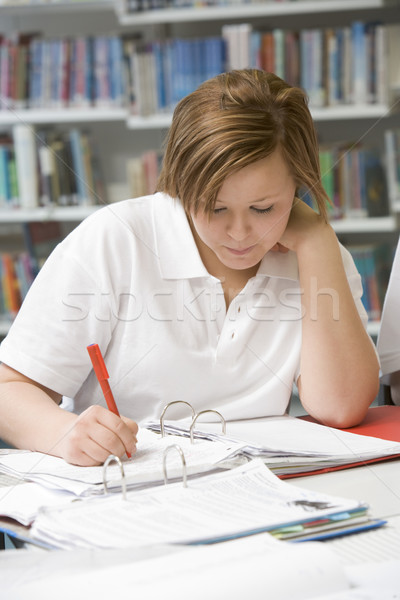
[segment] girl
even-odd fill
[[[305,93],[274,75],[258,70],[243,70],[222,74],[206,82],[177,105],[168,137],[162,170],[156,194],[107,206],[80,224],[54,251],[36,279],[0,351],[0,436],[14,445],[60,456],[77,465],[101,464],[110,454],[134,453],[138,421],[159,417],[163,407],[172,400],[188,400],[197,411],[209,408],[218,409],[227,421],[284,414],[288,409],[293,383],[297,384],[301,401],[307,412],[322,423],[345,428],[360,423],[379,389],[378,364],[374,347],[365,329],[366,315],[361,303],[361,281],[349,253],[340,245],[326,217],[326,194],[321,184],[317,140]],[[121,418],[107,411],[85,347],[95,341],[103,352]],[[58,406],[63,395],[75,398],[75,414]],[[318,208],[318,213],[300,199],[305,188]]]

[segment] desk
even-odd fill
[[[377,518],[385,518],[400,516],[400,459],[383,462],[310,476],[292,478],[286,481],[311,490],[320,491],[330,494],[364,500],[369,504],[371,514]]]
[[[379,529],[333,539],[325,542],[337,552],[344,564],[361,564],[365,562],[375,562],[393,559],[400,559],[400,459],[316,475],[289,479],[292,484],[312,490],[344,497],[355,498],[366,501],[369,505],[371,516],[387,520],[389,525]]]
[[[124,578],[119,595],[135,594],[134,579],[130,580],[130,573],[143,567],[138,562],[147,557],[151,560],[179,552],[179,547],[154,547],[111,551],[81,550],[70,552],[57,551],[48,552],[32,546],[29,550],[4,551],[0,557],[0,568],[3,572],[3,586],[11,581],[19,586],[33,585],[34,593],[28,596],[16,594],[9,597],[13,600],[51,600],[55,595],[62,600],[69,600],[74,597],[94,597],[100,600],[107,600],[110,596],[110,582],[107,578],[107,567],[115,565],[119,569],[118,573]],[[387,527],[334,539],[323,543],[336,554],[344,570],[348,573],[366,563],[370,563],[369,570],[377,568],[392,559],[400,560],[400,459],[366,466],[311,476],[294,478],[288,481],[294,485],[337,495],[363,499],[371,505],[371,516],[388,519]],[[186,577],[185,595],[178,588],[166,589],[159,595],[167,600],[185,600],[192,584],[197,589],[206,584],[208,576],[202,578],[198,572]],[[250,592],[250,598],[276,597],[268,595],[268,586],[264,587],[272,557],[262,556],[262,585],[257,596]],[[236,569],[240,569],[244,565],[240,562],[233,571],[230,563],[224,573],[234,578]],[[153,571],[150,580],[159,589],[161,585]],[[389,596],[380,592],[373,599],[388,600]],[[204,594],[211,600],[226,596]],[[284,559],[285,571],[294,567]],[[150,595],[145,596],[144,600],[154,600],[151,586]],[[96,577],[102,578],[103,584],[96,584]],[[243,589],[235,598],[243,598]],[[246,563],[253,577],[255,571]],[[253,538],[259,538],[270,534],[261,534]],[[58,577],[63,583],[59,590]],[[347,598],[358,598],[348,594]],[[247,587],[248,581],[242,584]],[[230,593],[225,597],[232,597]]]

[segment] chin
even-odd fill
[[[250,269],[260,264],[261,259],[249,259],[249,257],[238,257],[234,258],[226,259],[228,258],[222,259],[220,257],[220,261],[227,267],[234,270],[245,270]]]

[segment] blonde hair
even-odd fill
[[[167,138],[162,169],[157,184],[157,189],[179,199],[187,212],[197,212],[201,204],[207,213],[212,211],[220,188],[227,176],[251,163],[266,157],[279,147],[296,183],[298,195],[300,188],[305,188],[311,195],[321,215],[326,219],[326,204],[329,200],[321,182],[318,143],[315,128],[308,106],[308,99],[304,90],[290,85],[274,74],[255,69],[244,69],[221,74],[205,82],[177,104]]]

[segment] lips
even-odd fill
[[[235,255],[240,256],[245,255],[252,251],[254,247],[255,246],[251,246],[246,248],[241,249],[237,249],[228,247],[226,247],[229,252]]]

